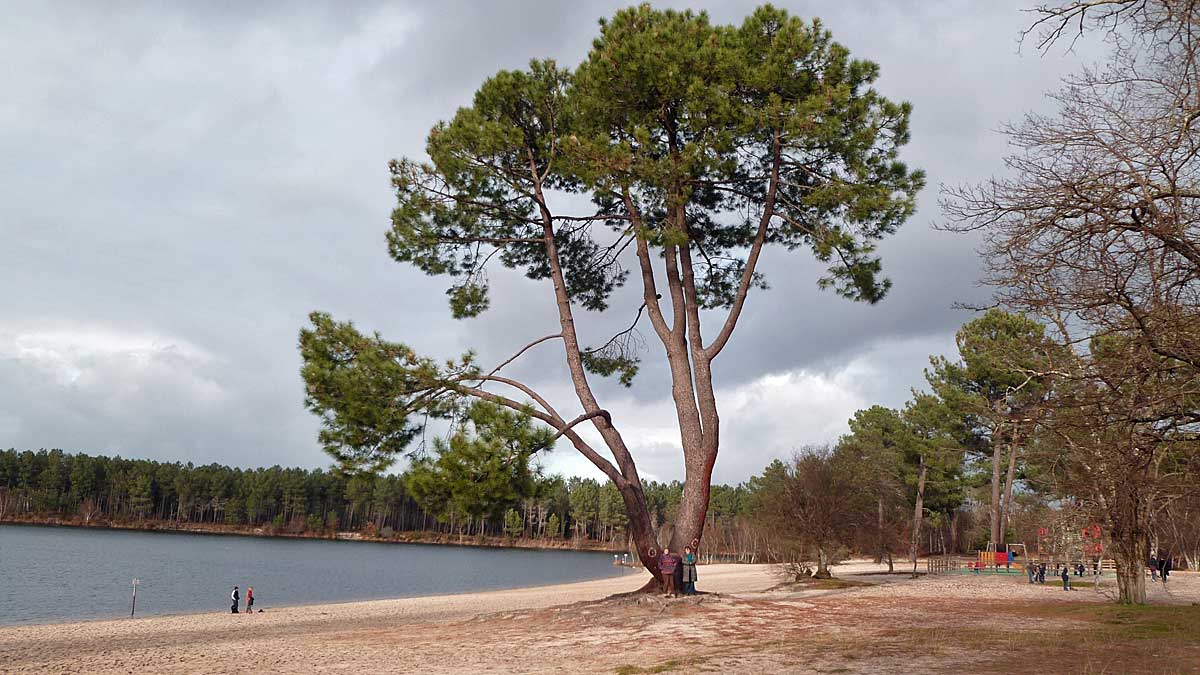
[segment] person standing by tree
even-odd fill
[[[240,598],[238,586],[235,585],[230,596],[232,604],[231,605],[231,613],[235,614],[239,613],[239,604]]]
[[[679,557],[669,551],[669,547],[664,549],[658,560],[659,565],[659,569],[662,575],[664,590],[664,595],[670,597],[677,597],[678,590],[676,584],[676,571],[679,561]]]
[[[682,566],[682,571],[683,591],[685,595],[693,595],[696,593],[695,584],[697,577],[697,571],[696,566],[697,558],[695,553],[691,546],[684,547],[684,554],[681,562]]]

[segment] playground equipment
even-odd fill
[[[986,551],[978,551],[978,559],[974,567],[978,570],[989,569],[994,572],[1003,567],[1004,571],[1023,570],[1023,563],[1017,560],[1028,561],[1027,547],[1022,543],[1004,544],[1004,551],[998,551],[996,543],[990,541]]]
[[[1029,567],[1045,565],[1048,573],[1057,576],[1062,566],[1067,566],[1073,576],[1100,576],[1115,571],[1115,560],[1104,558],[1103,532],[1100,525],[1094,523],[1083,526],[1040,527],[1035,554],[1030,554],[1027,544],[1020,542],[999,545],[990,541],[985,550],[978,551],[975,560],[948,557],[930,558],[927,564],[927,571],[932,574],[959,573],[990,574],[1024,574]]]

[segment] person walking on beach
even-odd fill
[[[231,608],[231,613],[235,614],[239,613],[239,604],[240,598],[238,586],[234,585],[230,598],[232,603]]]
[[[253,612],[254,596],[252,587],[248,586],[246,597],[246,613],[252,614]]]
[[[684,554],[681,562],[682,566],[682,573],[683,591],[685,595],[696,595],[695,583],[697,579],[697,571],[696,567],[697,559],[696,554],[690,546],[684,547]]]
[[[678,590],[676,586],[676,573],[680,558],[671,552],[665,547],[659,559],[659,569],[664,583],[665,589],[664,595],[668,597],[677,597]]]

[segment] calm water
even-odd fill
[[[0,624],[34,623],[129,616],[132,577],[138,577],[137,615],[229,611],[229,592],[236,583],[244,594],[247,585],[255,587],[255,609],[290,605],[442,594],[570,582],[625,574],[626,569],[612,566],[612,554],[310,540],[277,539],[0,525]]]

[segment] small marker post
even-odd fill
[[[137,578],[133,578],[132,583],[132,591],[131,612],[130,616],[133,618],[136,607],[136,591],[140,580]]]

